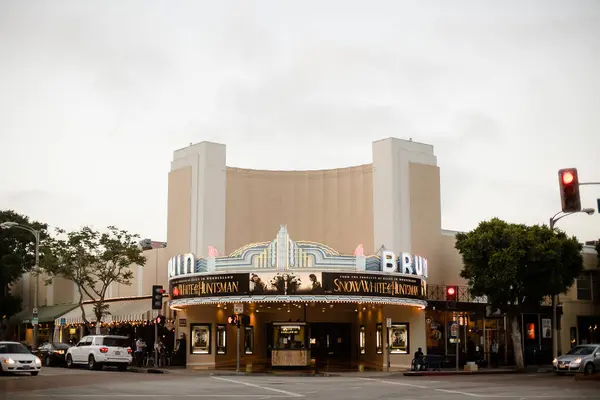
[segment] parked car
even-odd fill
[[[54,366],[60,366],[65,365],[65,358],[67,351],[72,345],[65,343],[51,343],[47,342],[39,346],[35,354],[41,359],[45,367]]]
[[[31,353],[23,344],[16,342],[2,341],[0,344],[0,372],[5,373],[28,372],[33,376],[37,376],[41,370],[42,366],[40,358]]]
[[[81,364],[86,364],[90,370],[98,370],[105,366],[116,366],[120,371],[125,371],[132,360],[132,350],[130,346],[130,339],[124,336],[106,335],[90,335],[82,338],[76,345],[69,348],[66,354],[66,364],[68,368]]]
[[[587,345],[579,345],[569,350],[566,354],[554,359],[553,364],[554,371],[558,374],[577,372],[583,372],[588,375],[600,370],[600,344],[589,344]]]

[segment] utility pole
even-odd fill
[[[32,311],[32,322],[34,334],[32,350],[36,350],[38,345],[39,332],[38,327],[39,323],[38,316],[38,297],[39,275],[39,253],[40,231],[37,230],[27,225],[22,225],[18,223],[10,221],[0,223],[0,228],[6,229],[15,228],[25,230],[33,234],[35,238],[35,265],[31,274],[35,277],[34,290],[34,303]]]
[[[553,357],[556,358],[558,357],[558,348],[559,344],[558,335],[558,314],[557,310],[559,299],[559,295],[555,293],[552,297],[552,311],[553,315],[552,322],[552,337]],[[561,219],[568,216],[578,213],[585,213],[589,215],[594,215],[595,210],[591,208],[584,208],[579,211],[563,213],[565,215],[557,216],[563,212],[561,211],[552,216],[549,221],[549,226],[551,230],[554,230],[556,222]]]

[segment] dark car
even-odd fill
[[[42,361],[43,365],[47,367],[52,366],[61,366],[65,365],[65,355],[67,351],[71,346],[70,344],[62,343],[49,343],[47,342],[40,346],[36,352],[36,354]]]

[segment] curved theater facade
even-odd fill
[[[224,257],[217,256],[215,248],[209,249],[207,258],[197,258],[190,253],[173,257],[168,264],[170,305],[178,314],[178,326],[190,328],[188,365],[229,366],[236,362],[237,325],[232,317],[239,316],[241,333],[239,343],[243,364],[256,364],[268,366],[306,366],[312,364],[361,364],[380,369],[387,363],[388,352],[392,364],[410,364],[411,354],[419,347],[423,347],[424,314],[428,265],[425,258],[407,253],[396,256],[392,251],[383,251],[380,256],[365,256],[360,244],[352,255],[342,255],[324,244],[292,240],[285,225],[281,227],[274,240],[247,245]]]

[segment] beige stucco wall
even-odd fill
[[[189,252],[190,241],[191,211],[191,179],[192,171],[191,167],[186,167],[170,172],[168,176],[168,205],[167,230],[168,248],[175,254],[181,254]]]
[[[306,240],[324,243],[343,254],[352,254],[357,245],[363,244],[366,254],[373,254],[373,217],[372,164],[353,167],[329,170],[309,171],[269,171],[234,168],[227,168],[227,185],[225,247],[225,254],[250,243],[272,240],[282,224],[286,226],[293,240]]]

